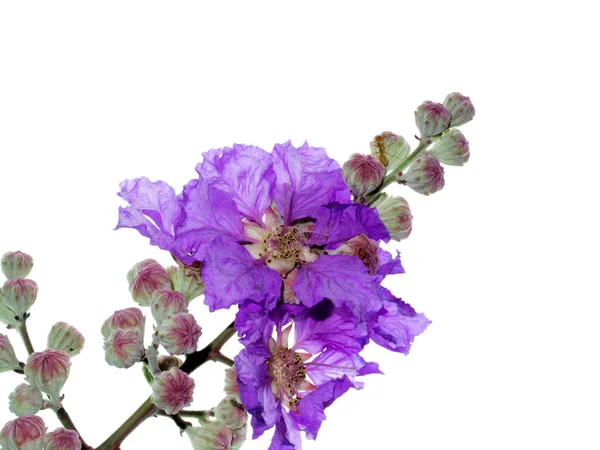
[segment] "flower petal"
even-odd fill
[[[395,259],[392,254],[380,248],[378,251],[379,261],[379,267],[377,271],[377,275],[381,277],[382,280],[385,276],[394,274],[405,273],[405,271],[401,263],[400,257],[400,253],[398,250]]]

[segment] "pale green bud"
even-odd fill
[[[239,450],[242,446],[246,440],[248,425],[246,424],[240,428],[236,430],[232,430],[232,441],[231,445],[230,450]]]
[[[140,336],[144,337],[145,321],[145,317],[140,309],[133,307],[116,311],[104,322],[101,328],[101,332],[104,338],[108,338],[113,330],[120,329],[132,329],[138,332]]]
[[[216,417],[218,421],[233,431],[242,427],[247,423],[248,415],[243,405],[242,405],[235,399],[231,397],[226,397],[218,404],[214,411]]]
[[[204,293],[205,286],[201,276],[201,265],[199,262],[195,262],[192,266],[186,266],[178,261],[179,267],[171,266],[167,268],[173,287],[173,289],[183,294],[186,299],[190,301],[198,297]]]
[[[127,277],[129,284],[129,289],[133,299],[135,301],[142,306],[148,306],[153,292],[159,289],[171,289],[171,281],[168,273],[161,265],[154,260],[147,259],[138,263],[128,272]]]
[[[46,429],[44,422],[39,416],[23,416],[7,423],[0,432],[0,444],[3,450],[42,450]]]
[[[475,109],[469,97],[468,97],[456,92],[447,95],[444,101],[444,107],[451,113],[451,120],[450,127],[456,127],[471,121],[475,114]]]
[[[184,312],[188,312],[188,300],[184,297],[182,293],[168,289],[159,289],[153,293],[150,303],[151,312],[159,327],[162,321],[176,314]]]
[[[406,239],[410,234],[412,230],[412,215],[408,204],[403,197],[388,196],[376,205],[380,219],[384,224],[390,234],[390,238],[399,241]]]
[[[356,153],[351,155],[349,160],[345,162],[342,168],[342,173],[344,180],[351,191],[355,198],[361,197],[375,190],[381,183],[386,172],[385,166],[373,155],[364,155]]]
[[[0,373],[8,371],[17,370],[21,369],[19,362],[16,357],[14,350],[7,336],[0,333]]]
[[[70,359],[67,353],[60,350],[47,349],[41,352],[35,352],[30,355],[23,370],[27,381],[33,386],[49,395],[52,402],[58,402],[60,398],[60,392],[67,380],[70,372]]]
[[[470,156],[469,143],[461,131],[455,128],[451,128],[442,134],[436,141],[433,146],[429,149],[429,153],[435,156],[443,164],[454,166],[461,166],[468,161]]]
[[[80,353],[83,348],[85,340],[82,334],[74,327],[64,322],[58,322],[53,325],[48,336],[48,343],[47,347],[52,349],[65,351],[70,357],[75,356]]]
[[[240,401],[240,397],[239,388],[237,380],[237,371],[235,367],[230,367],[225,370],[225,385],[224,390],[227,395],[234,398],[238,401]]]
[[[231,448],[232,438],[232,431],[228,428],[220,423],[216,422],[210,422],[198,427],[187,427],[185,431],[191,441],[194,450],[228,450]]]
[[[109,337],[104,341],[105,359],[109,365],[119,368],[128,368],[132,366],[143,359],[145,355],[145,350],[143,340],[138,331],[134,329],[116,329],[111,332]]]
[[[1,267],[2,271],[8,280],[9,279],[26,278],[32,269],[33,265],[33,260],[31,256],[19,251],[9,252],[4,254],[1,260]]]
[[[421,194],[428,195],[436,192],[442,189],[445,185],[444,176],[444,170],[439,161],[431,154],[424,152],[414,161],[407,172],[398,177],[398,182],[407,185],[412,189]]]
[[[422,139],[440,134],[449,127],[451,119],[451,114],[442,104],[429,101],[425,101],[419,106],[415,112],[415,120]]]
[[[2,298],[6,306],[16,314],[21,320],[34,303],[37,297],[38,287],[34,281],[29,279],[9,279],[4,284],[2,291]]]
[[[17,325],[16,314],[7,306],[5,304],[2,297],[2,293],[0,289],[0,322],[10,327],[16,327]]]
[[[410,146],[404,138],[391,132],[384,132],[374,137],[370,144],[371,152],[379,161],[387,167],[388,171],[395,170],[407,157],[410,151]]]
[[[18,416],[29,416],[37,414],[43,406],[43,397],[41,391],[35,387],[27,383],[23,383],[16,387],[14,391],[9,394],[9,410]]]

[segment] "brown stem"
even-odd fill
[[[209,417],[214,417],[214,412],[213,412],[209,410],[182,410],[178,413],[182,417],[191,417],[195,418],[202,419]]]
[[[62,407],[55,411],[55,412],[59,420],[64,428],[72,430],[78,433],[81,444],[83,450],[94,450],[91,446],[87,445],[82,437],[80,432],[77,429],[69,415],[65,409]]]

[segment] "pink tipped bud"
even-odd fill
[[[436,192],[442,189],[445,185],[444,176],[444,170],[439,161],[432,155],[425,153],[416,159],[410,167],[407,173],[400,175],[397,182],[408,185],[412,189],[421,194],[428,195]]]
[[[186,266],[178,262],[180,265],[179,267],[171,266],[167,268],[174,290],[181,292],[188,301],[191,301],[204,293],[205,286],[201,276],[201,266],[199,262],[195,262],[192,266]]]
[[[429,151],[429,153],[435,156],[443,164],[455,166],[461,166],[468,161],[470,156],[469,147],[469,143],[461,131],[455,128],[451,128],[446,132],[444,132]]]
[[[47,434],[44,440],[44,450],[81,450],[81,442],[78,433],[72,430],[67,430],[63,428],[58,428],[55,430]]]
[[[2,291],[2,300],[7,307],[15,313],[15,315],[21,319],[29,310],[36,300],[38,291],[38,286],[33,280],[25,279],[9,279],[4,284]]]
[[[232,438],[232,431],[228,428],[220,423],[216,422],[204,423],[201,427],[187,427],[185,431],[191,441],[194,450],[228,450],[231,448]]]
[[[372,155],[362,155],[355,152],[343,166],[342,171],[343,176],[346,183],[356,198],[360,197],[369,193],[376,189],[381,183],[386,173],[385,167],[377,158]]]
[[[242,446],[246,439],[248,427],[246,423],[244,426],[236,430],[232,430],[232,441],[231,445],[230,450],[239,450]]]
[[[19,362],[16,357],[14,350],[7,336],[0,333],[0,373],[8,371],[16,370],[21,369]]]
[[[16,327],[18,323],[17,317],[12,309],[5,305],[4,300],[3,302],[2,293],[0,289],[0,322],[10,327]]]
[[[33,260],[31,256],[19,251],[9,252],[4,254],[1,260],[1,269],[7,279],[11,279],[26,278],[32,269],[33,265]]]
[[[80,353],[83,348],[85,341],[85,339],[81,333],[74,327],[64,322],[58,322],[53,325],[48,336],[48,340],[47,347],[52,349],[65,351],[70,357],[75,356]]]
[[[374,274],[379,266],[379,259],[378,254],[379,246],[377,242],[367,237],[366,235],[361,234],[352,238],[345,242],[333,251],[328,252],[331,254],[341,254],[355,256],[360,259],[368,270],[369,274]]]
[[[102,326],[101,331],[104,338],[108,338],[113,330],[120,329],[126,330],[131,329],[138,332],[142,336],[144,335],[145,321],[145,317],[140,309],[134,307],[116,311],[106,320]]]
[[[420,105],[415,112],[415,120],[420,133],[421,138],[425,138],[441,134],[446,129],[449,127],[451,119],[451,114],[442,104],[429,101],[426,101]]]
[[[106,362],[110,365],[119,368],[129,368],[144,358],[145,354],[143,339],[135,329],[115,329],[104,342],[105,358]]]
[[[171,355],[180,355],[190,353],[196,351],[198,341],[202,332],[200,327],[196,322],[193,316],[187,313],[178,313],[162,321],[158,331],[158,335],[160,343]]]
[[[231,430],[235,430],[239,429],[245,425],[248,419],[248,415],[244,407],[235,399],[231,397],[227,397],[219,403],[215,409],[215,416],[219,422],[226,426]]]
[[[23,416],[7,423],[0,432],[0,444],[4,450],[42,450],[46,429],[44,422],[39,416]]]
[[[169,275],[165,269],[158,263],[150,258],[136,264],[128,273],[127,278],[129,282],[129,287],[133,300],[142,306],[148,306],[153,292],[159,289],[171,289],[171,283]]]
[[[444,107],[451,113],[451,121],[450,126],[457,127],[471,121],[475,114],[475,109],[470,100],[470,98],[459,93],[455,92],[447,95],[444,101]]]
[[[66,381],[69,375],[71,362],[68,354],[63,351],[50,349],[47,349],[41,352],[35,352],[30,355],[24,368],[26,379],[31,385],[48,394],[53,402],[57,402],[60,397],[60,392]]]
[[[190,405],[193,399],[193,394],[195,383],[191,377],[177,368],[173,368],[166,372],[162,372],[155,377],[152,387],[153,392],[152,397],[152,402],[159,408],[163,410],[169,415],[176,414],[184,408]]]
[[[234,398],[240,402],[240,396],[238,384],[237,379],[237,371],[235,367],[232,367],[225,370],[225,385],[224,390],[226,395]]]
[[[371,152],[378,160],[390,170],[393,170],[401,164],[405,160],[409,153],[410,147],[404,138],[391,132],[384,132],[374,137],[370,144]]]
[[[153,293],[153,295],[150,304],[152,314],[159,326],[166,319],[177,313],[188,312],[188,300],[179,292],[168,289],[159,289]]]
[[[39,412],[43,405],[43,397],[40,390],[26,383],[21,383],[9,396],[9,410],[18,416],[29,416],[34,415]]]
[[[391,196],[386,198],[375,206],[379,213],[379,217],[386,227],[392,239],[399,241],[406,239],[411,234],[412,228],[412,215],[407,201],[404,198]]]

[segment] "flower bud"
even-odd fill
[[[374,137],[370,144],[371,152],[376,158],[390,170],[393,170],[401,164],[405,160],[409,153],[410,147],[404,138],[391,132],[384,132]]]
[[[30,355],[24,368],[26,379],[31,385],[48,394],[53,402],[57,402],[60,397],[60,392],[66,381],[70,372],[70,359],[67,353],[60,350],[47,349],[41,352],[35,352]]]
[[[169,355],[158,355],[157,360],[159,369],[162,371],[167,371],[171,369],[180,367],[183,361],[175,356]]]
[[[16,357],[14,350],[7,336],[0,333],[0,373],[8,371],[16,370],[21,369],[19,362]]]
[[[44,450],[81,450],[81,442],[78,433],[73,430],[69,430],[62,428],[58,428],[55,430],[47,434],[44,440]]]
[[[416,124],[420,132],[421,138],[425,138],[440,134],[450,125],[451,117],[450,113],[442,104],[429,101],[425,101],[419,106],[415,112],[415,116]]]
[[[23,416],[7,423],[0,432],[0,444],[3,450],[42,450],[46,429],[44,422],[39,416]]]
[[[101,331],[104,338],[108,338],[113,330],[120,329],[126,330],[131,329],[138,332],[143,338],[145,326],[145,317],[140,309],[132,307],[116,311],[106,320],[102,326]]]
[[[191,266],[186,266],[178,262],[181,266],[171,266],[167,268],[174,290],[181,292],[188,301],[191,301],[204,293],[205,286],[201,276],[201,266],[200,262],[196,262]]]
[[[185,431],[191,441],[194,450],[228,450],[231,448],[232,436],[231,430],[225,426],[217,422],[210,422],[198,427],[187,427]]]
[[[11,279],[26,278],[32,269],[33,265],[33,260],[31,256],[19,251],[9,252],[4,254],[1,260],[1,269],[7,279]]]
[[[228,427],[229,429],[234,430],[241,428],[247,423],[248,415],[244,407],[232,397],[227,397],[219,403],[215,409],[215,416],[219,422]]]
[[[104,341],[105,359],[109,365],[119,368],[129,368],[144,358],[145,352],[143,340],[138,331],[134,329],[116,329],[111,332],[109,337]]]
[[[459,93],[455,92],[447,95],[444,101],[444,107],[451,113],[451,121],[450,126],[457,127],[470,121],[475,116],[475,110],[473,105],[470,100],[470,98]]]
[[[0,322],[10,327],[16,327],[18,322],[17,323],[15,312],[7,306],[6,306],[2,297],[2,293],[0,289]]]
[[[369,274],[374,274],[379,266],[379,258],[378,256],[379,246],[377,242],[369,238],[365,234],[360,234],[346,241],[333,251],[329,251],[330,254],[343,254],[358,257],[363,263],[368,270]]]
[[[52,349],[65,351],[71,358],[80,353],[84,346],[85,340],[82,334],[74,327],[64,322],[58,322],[53,325],[48,336],[48,342],[47,347]]]
[[[152,387],[153,392],[152,397],[152,402],[159,408],[163,410],[169,415],[176,414],[184,408],[190,405],[193,399],[193,394],[195,383],[193,379],[184,372],[177,368],[173,368],[168,371],[156,375]]]
[[[16,387],[14,391],[9,394],[9,410],[18,416],[29,416],[34,415],[39,412],[43,405],[43,397],[40,390],[26,383],[23,383]]]
[[[6,306],[16,314],[19,318],[23,318],[24,314],[28,312],[31,307],[34,303],[36,299],[38,291],[38,286],[33,280],[27,279],[9,279],[4,284],[2,291],[2,298]]]
[[[159,289],[153,293],[150,303],[151,311],[154,318],[159,327],[163,320],[176,314],[188,311],[188,300],[179,292],[168,289]]]
[[[434,193],[440,190],[444,187],[444,170],[439,161],[432,154],[424,153],[416,159],[405,174],[399,176],[398,182],[407,185],[414,190],[419,193],[426,195]]]
[[[246,439],[247,431],[248,427],[246,423],[242,428],[236,430],[232,430],[232,441],[231,445],[230,450],[239,450],[242,446]]]
[[[133,300],[142,306],[148,306],[153,292],[159,289],[171,289],[171,283],[169,275],[163,267],[153,259],[147,259],[136,264],[128,273],[127,278],[129,282],[129,287]]]
[[[240,394],[237,379],[237,371],[235,367],[230,367],[225,370],[225,385],[224,390],[227,396],[232,397],[240,402]]]
[[[193,316],[187,313],[180,313],[163,320],[158,330],[158,335],[160,343],[171,355],[180,355],[190,353],[196,351],[198,341],[201,334],[201,328],[196,322]]]
[[[451,128],[442,134],[429,151],[429,153],[435,156],[443,164],[455,166],[461,166],[468,161],[470,156],[469,147],[469,143],[466,139],[461,131],[455,128]]]
[[[355,197],[358,198],[371,192],[377,188],[381,183],[386,173],[385,167],[377,158],[372,155],[362,155],[355,152],[343,166],[342,171],[343,178]]]
[[[378,211],[380,220],[384,223],[392,239],[399,241],[406,239],[410,234],[412,230],[412,215],[407,201],[402,197],[397,197],[391,196],[384,199],[384,200],[375,206]]]

